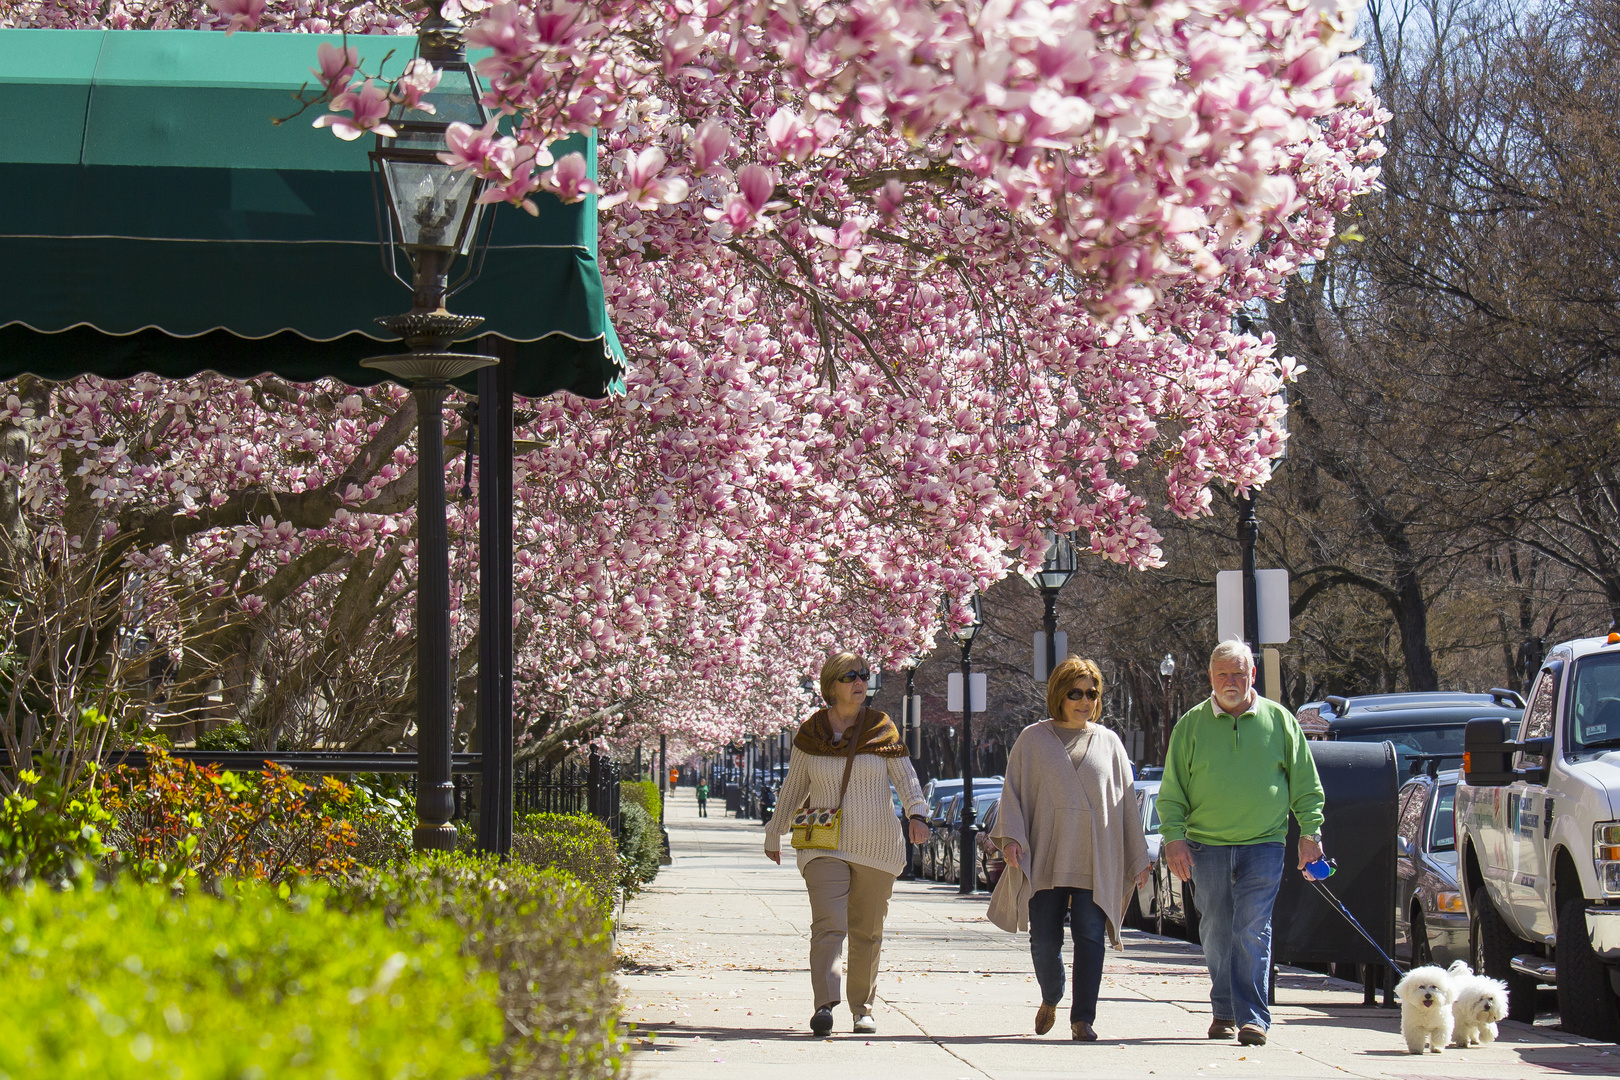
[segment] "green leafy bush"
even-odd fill
[[[537,869],[554,868],[566,871],[592,892],[604,914],[611,914],[620,880],[620,861],[614,838],[605,825],[590,815],[534,813],[523,816],[514,823],[512,854],[514,860]]]
[[[662,798],[656,781],[621,781],[620,788],[621,807],[627,803],[633,803],[642,807],[655,823],[661,822],[663,817]]]
[[[463,937],[465,950],[498,979],[507,1025],[495,1075],[512,1080],[602,1080],[620,1075],[625,1047],[612,968],[611,929],[593,893],[567,873],[460,853],[426,856],[385,871],[364,871],[346,886],[348,901],[357,907],[381,908],[392,924],[408,930],[426,924],[455,926]]]
[[[286,888],[254,883],[229,888],[224,899],[200,893],[178,898],[167,888],[126,881],[114,887],[65,893],[29,887],[12,894],[0,919],[0,980],[6,988],[7,1007],[0,1011],[0,1080],[49,1077],[53,1080],[248,1080],[324,1080],[331,1077],[454,1080],[485,1076],[502,1036],[496,981],[462,953],[458,927],[421,917],[392,928],[376,911],[350,913],[326,904],[319,891],[282,900]]]
[[[663,847],[662,835],[657,822],[638,802],[622,801],[620,809],[619,853],[621,868],[621,883],[632,896],[656,877],[662,859]]]
[[[46,758],[38,771],[20,770],[15,789],[0,799],[0,883],[12,888],[34,878],[57,888],[81,879],[98,868],[109,851],[102,835],[114,818],[102,805],[96,783],[69,785],[61,781],[62,767],[55,759]]]
[[[416,821],[416,798],[398,774],[361,774],[348,778],[353,797],[338,812],[353,830],[354,845],[350,853],[356,862],[367,866],[384,867],[410,857],[413,849],[413,832]]]
[[[253,749],[251,737],[245,725],[239,721],[231,721],[213,728],[197,736],[194,741],[195,748],[200,750],[221,751],[245,751]]]

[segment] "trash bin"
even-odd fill
[[[1328,857],[1336,862],[1337,870],[1325,884],[1387,953],[1393,949],[1396,884],[1396,823],[1399,780],[1395,753],[1389,743],[1311,741],[1309,745],[1321,779],[1325,796],[1323,842]],[[1305,881],[1297,870],[1299,829],[1290,817],[1285,871],[1273,914],[1273,958],[1275,963],[1314,966],[1355,963],[1381,969],[1384,962],[1371,945]],[[1379,971],[1387,995],[1393,984],[1393,973]],[[1371,1004],[1371,982],[1364,984]]]

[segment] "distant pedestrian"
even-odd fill
[[[1106,941],[1122,949],[1118,928],[1131,891],[1147,882],[1151,866],[1125,748],[1117,735],[1100,724],[1103,679],[1099,667],[1091,660],[1070,657],[1055,668],[1046,687],[1049,718],[1024,729],[1010,752],[991,840],[1005,856],[1007,867],[997,885],[987,913],[992,922],[1011,933],[1028,927],[1032,960],[1042,997],[1033,1027],[1043,1035],[1053,1026],[1065,983],[1062,950],[1066,915],[1074,943],[1070,1032],[1075,1041],[1096,1041],[1095,1023]]]
[[[765,855],[780,864],[780,837],[791,830],[799,869],[806,882],[811,908],[810,974],[816,1003],[810,1030],[819,1035],[829,1034],[833,1025],[832,1009],[840,1003],[839,961],[847,935],[849,999],[856,1034],[876,1032],[872,1011],[884,923],[892,886],[905,861],[902,838],[892,825],[891,783],[909,812],[911,837],[916,843],[926,838],[926,804],[906,748],[889,716],[865,706],[869,668],[859,656],[840,652],[827,660],[820,673],[820,694],[831,706],[816,712],[798,729],[775,811],[766,828]],[[811,809],[810,827],[791,828],[798,810]]]
[[[1237,1038],[1242,1045],[1265,1045],[1271,1020],[1267,1002],[1271,964],[1271,918],[1284,867],[1289,812],[1300,824],[1298,869],[1322,856],[1323,789],[1303,732],[1287,708],[1255,694],[1253,652],[1241,641],[1224,641],[1210,657],[1211,697],[1188,711],[1175,725],[1170,739],[1157,806],[1167,867],[1182,881],[1192,880],[1200,919],[1200,937],[1211,978],[1212,1021],[1209,1039]]]
[[[699,817],[707,817],[707,805],[709,790],[708,784],[701,779],[696,786],[696,794]]]

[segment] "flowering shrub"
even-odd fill
[[[463,954],[460,928],[432,917],[390,922],[374,911],[348,912],[327,904],[319,893],[282,899],[263,883],[231,887],[222,898],[198,894],[177,898],[168,889],[125,881],[113,887],[64,893],[30,888],[13,895],[0,922],[0,979],[6,987],[7,1007],[0,1011],[0,1078],[48,1077],[52,1080],[212,1080],[225,1077],[318,1080],[329,1077],[390,1077],[449,1080],[485,1075],[502,1038],[496,979]]]
[[[172,758],[157,747],[148,747],[149,765],[143,771],[120,765],[105,778],[103,800],[117,821],[111,835],[122,866],[140,879],[180,884],[193,878],[211,890],[222,877],[253,878],[278,884],[294,877],[338,878],[353,869],[354,828],[341,815],[354,799],[352,790],[329,776],[306,782],[294,778],[288,770],[268,763],[262,776],[245,776]]]

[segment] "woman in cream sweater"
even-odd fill
[[[827,660],[820,673],[820,693],[830,706],[813,714],[798,730],[774,814],[766,827],[765,855],[780,864],[781,835],[790,831],[793,814],[802,807],[842,810],[837,849],[798,848],[797,865],[807,885],[812,913],[810,967],[816,1007],[809,1026],[817,1035],[829,1034],[833,1025],[832,1008],[840,1002],[839,958],[847,935],[849,1000],[856,1034],[876,1032],[872,1009],[884,921],[894,880],[904,867],[905,851],[891,801],[890,784],[900,793],[913,843],[929,837],[924,817],[927,807],[906,749],[888,715],[866,707],[867,665],[853,653],[838,653]],[[854,741],[847,788],[839,802],[852,740]]]
[[[1103,683],[1100,668],[1092,661],[1072,657],[1055,667],[1046,689],[1050,718],[1024,729],[1011,750],[991,841],[1004,853],[1008,865],[991,900],[988,918],[1006,931],[1028,928],[1033,964],[1043,998],[1034,1022],[1037,1035],[1051,1029],[1065,986],[1062,950],[1064,915],[1070,917],[1075,953],[1070,1021],[1073,1040],[1096,1041],[1095,1023],[1106,939],[1120,947],[1117,929],[1130,890],[1145,883],[1151,866],[1135,797],[1130,764],[1119,737],[1099,724]]]

